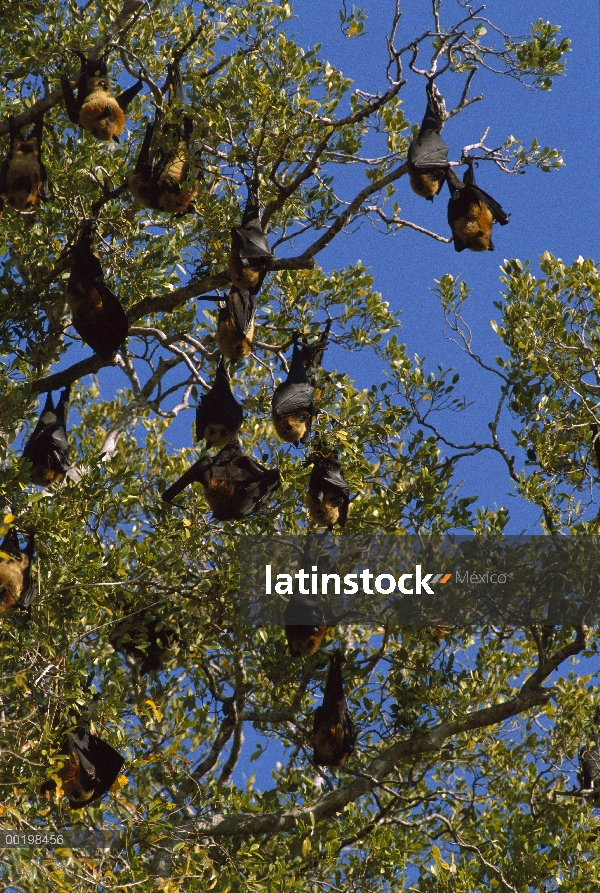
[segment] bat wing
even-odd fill
[[[448,146],[445,144],[437,130],[431,130],[422,132],[413,140],[409,148],[408,155],[408,163],[417,170],[425,171],[433,169],[446,168],[448,164],[447,158],[449,150]]]
[[[290,598],[286,606],[284,614],[285,624],[290,626],[299,625],[303,626],[308,625],[318,627],[325,623],[325,619],[322,602],[319,597],[313,598],[307,595],[300,593],[294,593]]]
[[[190,467],[173,485],[163,492],[161,499],[166,502],[170,502],[191,483],[198,482],[206,486],[210,478],[210,472],[212,467],[213,461],[210,456],[204,456]]]
[[[251,515],[262,509],[271,499],[280,486],[280,476],[278,471],[273,469],[265,469],[260,476],[260,477],[241,485],[239,489],[241,495],[237,512],[235,517],[242,519]]]
[[[49,201],[52,196],[52,190],[45,165],[40,160],[39,165],[41,181],[39,194],[42,201]]]
[[[497,201],[484,191],[475,185],[474,190],[486,204],[497,222],[501,225],[505,225],[508,224],[510,215],[505,212]]]
[[[297,384],[285,382],[277,386],[274,393],[272,401],[272,411],[278,415],[283,416],[303,410],[307,410],[313,413],[313,397],[315,388],[307,382]]]
[[[232,245],[233,249],[241,259],[255,260],[259,259],[270,261],[272,256],[268,241],[258,219],[254,219],[242,227],[232,230]]]
[[[122,345],[128,335],[128,321],[125,313],[118,299],[103,282],[97,282],[95,287],[101,298],[101,308],[88,313],[86,308],[79,308],[73,312],[73,325],[80,336],[99,356],[108,358]]]
[[[196,411],[196,440],[203,439],[205,429],[208,424],[222,424],[234,429],[240,427],[243,421],[244,415],[243,407],[235,398],[231,390],[229,378],[223,357],[221,357],[212,387],[207,393],[202,396]]]
[[[0,168],[0,194],[5,192],[7,187],[7,177],[9,169],[10,163],[10,159],[7,154],[4,159]]]
[[[67,113],[71,122],[77,125],[79,124],[79,117],[80,107],[75,97],[71,83],[68,77],[62,75],[61,80],[61,85]]]
[[[116,97],[116,101],[123,112],[125,112],[129,104],[138,93],[139,93],[143,86],[143,82],[140,78],[136,83],[121,93]]]
[[[243,335],[246,335],[252,326],[254,320],[256,305],[253,295],[248,291],[239,290],[234,288],[229,292],[227,300],[228,308],[234,321],[236,326]]]

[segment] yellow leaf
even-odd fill
[[[145,702],[151,706],[154,712],[156,718],[159,723],[162,719],[162,715],[161,712],[158,708],[154,701],[150,699],[146,699]]]
[[[302,855],[306,858],[311,851],[311,842],[309,838],[305,838],[302,844]]]

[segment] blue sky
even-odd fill
[[[531,259],[533,274],[538,274],[537,257],[546,250],[570,263],[580,255],[598,260],[598,172],[586,158],[598,129],[599,10],[591,0],[568,4],[555,0],[525,3],[514,0],[491,0],[482,13],[512,35],[526,35],[537,18],[563,26],[559,36],[568,36],[572,42],[565,75],[555,80],[550,92],[529,90],[510,78],[479,71],[470,90],[485,97],[448,122],[443,134],[453,160],[458,160],[463,146],[477,142],[489,125],[488,146],[498,146],[511,134],[529,146],[532,140],[561,150],[565,166],[547,173],[529,168],[525,175],[506,175],[492,164],[480,165],[477,180],[511,215],[510,224],[494,230],[495,253],[454,252],[454,248],[407,229],[391,237],[379,233],[367,222],[357,234],[339,236],[319,259],[325,270],[361,260],[374,276],[374,286],[393,309],[402,311],[400,339],[406,343],[408,355],[426,357],[428,369],[435,370],[439,364],[456,368],[461,374],[458,392],[474,403],[465,413],[444,420],[456,438],[489,440],[489,402],[498,400],[497,378],[476,368],[453,344],[443,339],[443,313],[431,288],[446,272],[464,279],[473,291],[465,313],[474,335],[475,349],[492,364],[502,348],[489,323],[500,315],[492,303],[500,297],[499,268],[505,258]],[[385,38],[394,12],[394,0],[368,0],[359,4],[367,13],[366,36],[348,41],[341,34],[337,3],[317,3],[313,0],[301,0],[293,5],[298,18],[289,29],[303,47],[321,43],[321,55],[354,80],[357,87],[372,91],[384,89]],[[460,495],[477,494],[487,506],[509,504],[511,515],[510,533],[539,532],[539,511],[510,496],[513,491],[501,458],[488,453],[459,465],[459,476],[465,481]],[[413,194],[405,177],[397,185],[402,217],[443,235],[450,235],[446,219],[447,189],[431,203]],[[402,45],[431,27],[430,3],[404,3],[397,44]],[[420,124],[425,104],[424,79],[407,72],[407,83],[400,92],[406,119]],[[376,358],[363,354],[351,373],[360,388],[382,377]],[[452,108],[461,92],[463,82],[449,72],[436,82]],[[449,23],[458,5],[444,2],[441,21]],[[526,457],[518,455],[518,469]]]

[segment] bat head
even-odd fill
[[[216,423],[206,423],[203,436],[208,447],[217,447],[221,448],[236,438],[239,431],[239,427],[235,428],[228,427],[224,424]]]
[[[283,441],[291,443],[304,442],[308,436],[312,422],[312,414],[306,409],[302,409],[284,416],[281,416],[274,412],[272,416],[275,428],[279,436]]]

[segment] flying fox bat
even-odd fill
[[[431,201],[440,191],[444,182],[448,168],[447,156],[449,150],[440,135],[445,116],[444,102],[433,81],[429,80],[427,84],[427,108],[418,134],[412,141],[408,151],[407,160],[411,187],[415,193]]]
[[[231,230],[232,243],[228,261],[229,275],[234,286],[241,291],[248,290],[253,296],[258,294],[271,263],[272,257],[267,238],[261,226],[259,213],[258,190],[256,181],[248,182],[248,195],[241,226]]]
[[[168,124],[164,122],[164,111],[156,109],[154,122],[148,124],[133,174],[128,179],[129,190],[141,205],[156,210],[179,215],[194,211],[192,203],[196,193],[196,183],[201,171],[197,157],[190,161],[190,141],[193,129],[193,120],[184,114],[182,124]],[[184,103],[183,83],[179,62],[175,61],[167,66],[167,77],[165,85],[162,89],[164,95],[169,89],[170,103],[180,106]],[[160,138],[154,138],[158,127]]]
[[[452,231],[455,250],[459,252],[467,248],[474,251],[494,250],[491,234],[494,221],[506,226],[510,217],[492,197],[475,185],[472,159],[468,159],[468,167],[463,176],[462,184],[451,167],[447,170],[446,178],[451,197],[448,203],[448,221]]]
[[[34,533],[29,531],[26,546],[21,548],[15,528],[11,528],[0,544],[0,614],[14,607],[25,609],[29,608],[35,596],[35,590],[31,580],[31,567],[35,546]]]
[[[67,301],[72,313],[72,323],[79,336],[100,356],[107,359],[123,344],[128,332],[128,320],[118,299],[106,285],[100,262],[91,250],[94,221],[90,221],[84,228],[78,240],[71,251],[72,257],[71,273],[67,285]]]
[[[244,359],[251,353],[254,330],[254,321],[256,306],[254,297],[249,291],[232,288],[229,293],[226,300],[227,306],[221,309],[218,317],[217,342],[222,354],[228,359],[237,362]]]
[[[205,439],[208,447],[223,447],[238,435],[244,416],[242,405],[235,399],[231,390],[230,381],[224,358],[220,358],[212,388],[202,396],[196,410],[196,440]]]
[[[281,484],[278,470],[268,469],[243,454],[239,441],[235,439],[222,448],[215,457],[205,456],[199,460],[173,485],[162,494],[162,499],[169,502],[190,483],[199,482],[204,487],[206,500],[213,513],[213,518],[220,521],[244,519],[262,509],[270,500]]]
[[[31,213],[40,202],[49,200],[51,192],[46,169],[41,160],[43,119],[41,116],[26,137],[22,137],[20,129],[15,126],[14,119],[9,117],[10,137],[9,149],[0,170],[0,211],[5,201],[16,210],[22,213]]]
[[[580,770],[577,774],[580,786],[580,792],[585,795],[589,802],[595,805],[600,805],[600,707],[595,712],[593,723],[595,728],[594,733],[591,737],[592,746],[588,748],[581,748],[579,755]]]
[[[124,611],[132,616],[118,621],[114,626],[108,641],[115,650],[129,657],[139,664],[139,674],[145,674],[162,669],[164,656],[171,650],[175,649],[180,642],[172,628],[152,610],[136,610],[134,604],[128,603],[123,606]]]
[[[32,463],[31,476],[31,482],[39,486],[46,487],[60,479],[70,467],[68,459],[70,449],[67,438],[66,429],[66,408],[70,391],[70,385],[62,390],[59,400],[55,408],[53,403],[52,394],[48,392],[44,408],[34,430],[23,449],[23,456]]]
[[[341,669],[343,657],[339,651],[330,657],[330,666],[324,692],[322,705],[315,709],[313,726],[314,760],[315,765],[336,766],[343,765],[354,748],[356,739],[356,731],[348,710],[344,690]]]
[[[67,798],[72,809],[83,808],[107,793],[118,777],[125,760],[120,753],[90,730],[85,728],[77,728],[74,733],[66,735],[63,744],[65,763],[56,773],[61,782],[62,792]],[[56,782],[50,778],[40,787],[40,793],[45,794],[50,793],[56,789]]]
[[[99,140],[113,140],[117,142],[125,126],[125,112],[129,104],[142,88],[143,84],[141,78],[136,84],[114,97],[107,73],[107,51],[97,60],[88,59],[82,51],[73,51],[80,58],[81,66],[76,99],[68,76],[60,77],[67,114],[72,123],[80,126]]]
[[[325,621],[323,606],[320,597],[294,592],[287,604],[284,615],[285,623],[285,632],[288,644],[292,657],[307,656],[315,653],[318,649],[324,636],[331,628]]]
[[[336,523],[343,527],[346,523],[350,496],[350,489],[343,475],[342,467],[338,461],[335,453],[314,452],[309,458],[308,464],[312,463],[314,467],[311,473],[306,501],[311,518],[318,527],[328,527],[331,531]]]
[[[315,377],[322,360],[327,343],[331,320],[329,320],[315,344],[300,349],[298,345],[299,336],[296,332],[293,337],[293,351],[289,372],[286,380],[278,385],[274,393],[272,403],[272,416],[276,432],[282,440],[298,444],[298,442],[305,443],[309,437],[313,419],[316,415],[313,399],[315,391]]]

